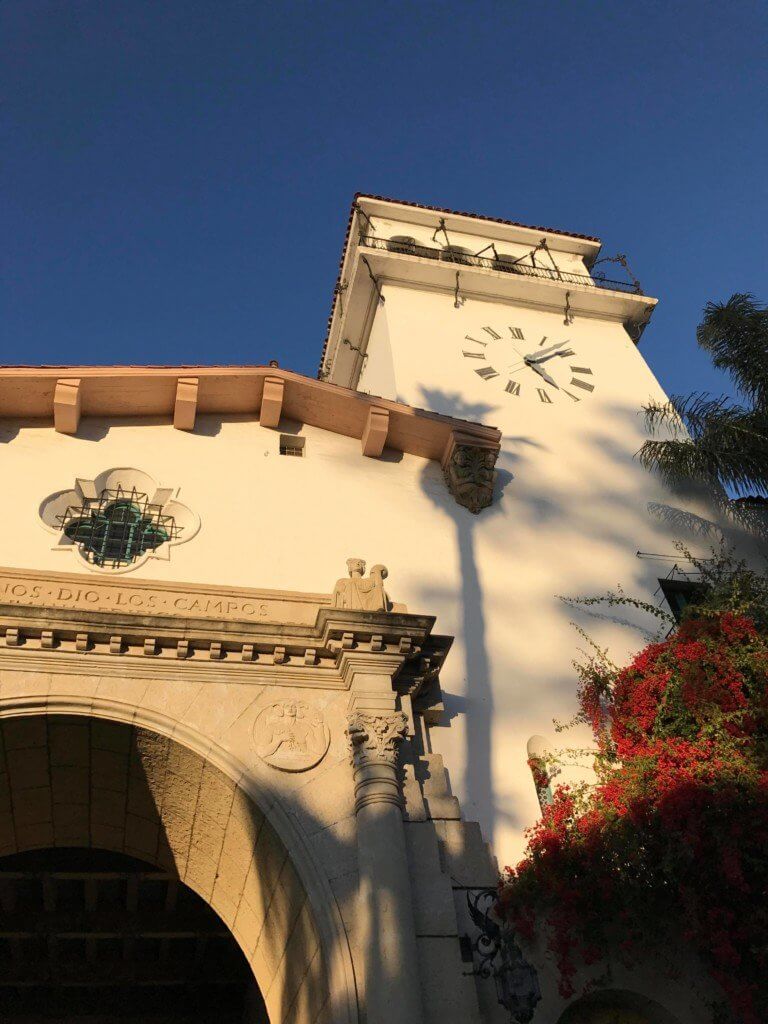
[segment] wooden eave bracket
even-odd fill
[[[259,417],[263,426],[277,428],[283,415],[323,430],[359,440],[364,456],[380,458],[385,447],[421,458],[447,462],[446,446],[452,434],[466,434],[467,446],[496,446],[501,436],[496,427],[467,422],[387,399],[364,394],[277,368],[255,367],[62,367],[0,367],[0,406],[4,417],[24,419],[53,417],[55,430],[70,435],[78,432],[81,415],[168,418],[176,429],[193,431],[198,410],[217,414]]]
[[[459,429],[453,429],[449,436],[441,461],[445,482],[450,492],[458,504],[466,508],[473,514],[477,514],[492,503],[496,478],[495,464],[500,450],[500,442],[482,438]]]
[[[381,455],[386,444],[389,427],[390,414],[387,409],[371,406],[368,411],[366,422],[361,440],[363,455],[376,458]]]
[[[281,377],[269,376],[264,379],[262,399],[260,413],[260,422],[263,427],[277,428],[281,417],[285,385],[285,381]]]
[[[73,435],[77,432],[81,416],[82,390],[80,378],[63,378],[57,380],[54,392],[54,427],[57,432]]]
[[[176,429],[190,431],[194,430],[198,398],[199,378],[195,377],[180,377],[177,382],[176,395],[174,409],[173,425]]]

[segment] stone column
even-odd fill
[[[387,677],[388,691],[353,692],[348,723],[348,731],[352,752],[356,807],[360,883],[361,949],[366,965],[366,1013],[368,1024],[421,1024],[423,1017],[411,886],[402,813],[403,801],[398,759],[399,748],[407,729],[407,717],[396,708],[396,698]]]

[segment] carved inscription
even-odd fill
[[[294,600],[288,595],[283,599],[262,598],[257,594],[230,592],[214,593],[181,587],[155,586],[138,587],[124,584],[108,584],[74,581],[64,582],[53,575],[47,580],[32,575],[0,572],[0,604],[113,612],[205,617],[228,620],[289,621],[301,624],[314,624],[319,606],[330,603],[327,598],[314,601]]]

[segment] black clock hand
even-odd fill
[[[542,368],[534,361],[529,359],[524,360],[528,366],[548,383],[557,389],[559,389],[559,387],[554,379]]]
[[[538,360],[549,357],[551,353],[554,354],[565,345],[569,343],[566,341],[562,341],[550,346],[547,349],[535,351],[529,354],[524,358],[528,358]]]
[[[575,355],[572,349],[565,350],[551,352],[537,358],[530,357],[530,363],[541,363],[555,357],[567,357]]]

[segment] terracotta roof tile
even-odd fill
[[[531,230],[560,235],[598,243],[600,239],[596,237],[555,228],[524,224],[519,222],[462,211],[457,211],[425,204],[363,193],[356,193],[353,202],[353,209],[356,202],[360,199],[369,199],[386,202],[392,202],[401,205],[449,215],[468,217],[494,223],[523,228]]]

